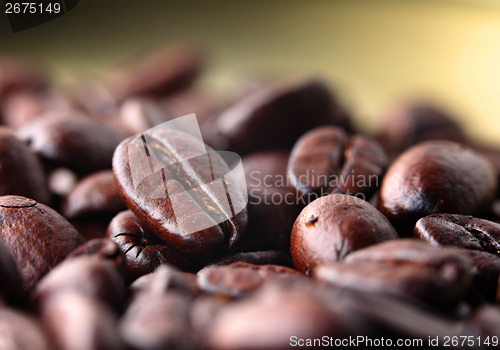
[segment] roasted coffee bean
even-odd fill
[[[110,219],[106,214],[105,216],[98,216],[91,218],[86,218],[71,220],[69,220],[70,222],[85,239],[88,240],[99,238],[105,238]]]
[[[108,77],[107,85],[113,95],[117,100],[121,100],[127,97],[139,95],[143,95],[164,96],[188,87],[194,81],[202,67],[203,61],[201,54],[195,48],[180,44],[178,45],[171,45],[158,48],[131,62],[119,68]]]
[[[50,203],[50,196],[42,167],[39,160],[35,154],[7,128],[0,127],[0,195],[20,195],[32,198],[43,203]]]
[[[197,285],[197,279],[195,274],[186,272],[182,272],[171,266],[166,264],[162,264],[153,272],[139,278],[131,284],[130,289],[132,293],[135,297],[141,297],[144,295],[162,295],[170,292],[171,291],[178,291],[194,297],[200,294],[201,292]]]
[[[208,137],[209,143],[213,144],[216,149],[226,149],[242,154],[271,149],[290,148],[304,132],[318,126],[332,124],[345,128],[349,128],[349,120],[344,110],[332,96],[325,84],[319,80],[314,79],[290,85],[273,86],[261,89],[244,98],[221,114],[215,121],[214,130],[214,135]]]
[[[212,267],[228,265],[235,263],[240,262],[248,263],[256,265],[265,265],[272,264],[270,265],[292,266],[292,262],[291,258],[289,254],[282,251],[259,251],[255,252],[240,252],[232,254],[218,260],[212,262],[205,267]]]
[[[206,343],[204,339],[208,338],[210,334],[211,328],[218,314],[228,306],[232,306],[234,300],[219,294],[203,294],[193,300],[190,310],[190,318],[191,326],[198,338],[202,339],[202,343]]]
[[[414,235],[418,238],[426,240],[437,246],[444,246],[451,245],[469,249],[483,251],[500,256],[500,224],[466,215],[440,214],[433,214],[425,217],[419,220],[416,225],[414,231]]]
[[[0,201],[0,237],[14,258],[21,277],[24,290],[30,291],[40,278],[61,261],[74,249],[83,242],[83,238],[66,219],[50,208],[31,199],[19,196],[1,196]]]
[[[475,280],[475,284],[481,291],[484,296],[489,300],[494,300],[497,280],[500,273],[500,224],[470,216],[446,214],[433,214],[425,217],[419,220],[416,225],[414,231],[415,237],[425,240],[436,246],[455,246],[467,249],[464,253],[470,255],[473,261]]]
[[[126,208],[121,198],[114,180],[113,172],[109,170],[99,172],[89,175],[78,182],[71,192],[68,193],[63,200],[61,210],[62,214],[69,219],[73,219],[97,215],[116,214]]]
[[[349,195],[333,194],[315,200],[303,209],[294,224],[291,236],[291,253],[295,268],[307,274],[315,265],[331,263],[341,260],[354,251],[373,244],[392,239],[398,238],[397,233],[389,222],[379,211],[364,200]]]
[[[289,152],[281,150],[273,150],[254,153],[243,158],[243,164],[248,194],[249,225],[246,233],[239,244],[238,249],[246,251],[269,250],[280,250],[288,252],[290,244],[290,233],[295,219],[306,204],[296,190],[289,185],[286,174],[288,162]]]
[[[43,305],[41,312],[42,322],[53,340],[56,344],[56,348],[68,350],[114,350],[125,349],[118,331],[116,317],[110,309],[105,305],[93,299],[74,292],[66,292],[49,299]]]
[[[429,103],[419,101],[397,106],[388,112],[383,128],[378,138],[386,150],[393,155],[401,152],[413,145],[424,141],[433,140],[448,140],[458,142],[465,141],[465,136],[454,117],[439,108]]]
[[[47,350],[54,349],[42,327],[36,319],[32,316],[13,310],[4,307],[0,307],[0,348],[4,350],[31,350],[35,349],[40,350]]]
[[[336,193],[369,196],[375,191],[378,186],[380,178],[388,163],[387,157],[383,149],[376,141],[364,136],[356,135],[349,138],[341,128],[325,126],[310,131],[303,135],[296,143],[291,153],[288,166],[288,175],[292,185],[303,194],[315,193],[319,195],[324,195],[328,193]]]
[[[188,258],[181,253],[172,248],[159,239],[140,223],[132,212],[128,211],[124,211],[115,216],[110,223],[107,234],[108,238],[112,240],[119,245],[125,255],[125,275],[128,282],[132,281],[141,276],[153,271],[164,262],[183,269],[189,268],[191,263]]]
[[[14,92],[27,90],[32,91],[40,91],[46,88],[48,84],[46,76],[41,70],[41,69],[31,62],[26,61],[20,58],[13,58],[2,57],[0,60],[0,101],[6,96]]]
[[[15,263],[10,253],[4,245],[0,239],[0,301],[4,301],[10,304],[18,305],[23,299],[23,292],[21,284],[21,280]]]
[[[202,257],[218,256],[234,248],[246,227],[247,219],[245,196],[240,185],[221,156],[195,137],[183,132],[165,129],[153,129],[146,134],[124,140],[116,149],[113,159],[113,171],[122,198],[131,211],[157,236],[171,246],[189,256]]]
[[[289,349],[299,344],[293,341],[320,338],[327,335],[333,339],[343,339],[355,334],[354,329],[364,335],[370,334],[368,329],[360,325],[351,315],[333,310],[325,304],[324,300],[309,290],[290,288],[277,290],[269,288],[265,288],[252,297],[225,307],[218,312],[207,333],[206,341],[209,347],[215,349]],[[305,344],[301,344],[300,348],[306,348]]]
[[[421,241],[410,239],[402,239],[384,242],[370,246],[352,253],[342,262],[326,265],[320,265],[313,269],[313,276],[318,279],[344,287],[418,300],[438,306],[453,306],[465,296],[471,280],[471,262],[459,249],[438,248]]]
[[[21,139],[26,141],[37,154],[53,165],[66,167],[79,173],[89,173],[100,170],[111,168],[111,161],[114,150],[123,137],[117,132],[93,121],[88,117],[74,112],[48,115],[22,127],[18,133]]]
[[[180,293],[169,292],[171,293],[160,295],[146,295],[135,299],[128,308],[120,323],[120,331],[125,343],[130,349],[139,350],[182,349],[186,350],[198,348],[198,346],[194,336],[190,330],[189,317],[189,311],[190,301],[188,297]]]
[[[474,286],[480,291],[483,298],[488,301],[491,302],[495,301],[497,292],[499,291],[498,286],[498,280],[500,276],[500,256],[481,251],[471,250],[468,249],[463,251],[471,258],[473,266],[472,272],[474,277]]]
[[[81,256],[64,261],[53,269],[39,281],[34,291],[33,298],[39,308],[43,308],[43,304],[47,303],[50,298],[56,297],[61,293],[69,293],[73,292],[109,305],[117,310],[121,309],[125,301],[125,287],[123,277],[120,273],[115,265],[110,261],[99,259],[94,256]]]
[[[88,241],[84,243],[72,251],[67,257],[67,259],[70,259],[82,256],[90,256],[95,257],[99,259],[107,261],[111,263],[115,266],[120,269],[124,267],[124,257],[123,253],[117,243],[107,238],[97,238]]]
[[[273,265],[257,265],[241,262],[237,262],[229,265],[209,267],[203,269],[198,272],[198,286],[203,290],[210,293],[222,294],[230,297],[239,298],[246,296],[253,293],[264,285],[267,281],[274,281],[278,280],[304,278],[302,275],[295,270],[283,266]]]
[[[497,175],[492,165],[485,159],[471,149],[452,142],[444,141],[429,141],[410,148],[396,159],[389,168],[381,183],[379,202],[379,209],[396,227],[402,235],[410,235],[416,221],[426,215],[438,213],[465,214],[473,215],[480,212],[489,206],[494,198],[497,186]]]

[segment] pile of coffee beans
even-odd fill
[[[204,55],[188,45],[174,44],[149,52],[97,79],[64,89],[55,88],[48,73],[33,62],[7,57],[0,59],[0,310],[0,350],[90,350],[355,348],[476,349],[498,348],[500,333],[500,151],[469,139],[452,115],[424,100],[401,103],[382,118],[380,132],[371,136],[357,131],[350,112],[321,78],[241,81],[241,89],[216,94],[196,83],[205,65]],[[172,131],[150,132],[155,127],[195,112],[203,142],[188,133]],[[242,157],[243,177],[234,176],[235,165],[218,151],[233,152]]]

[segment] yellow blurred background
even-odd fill
[[[202,44],[210,58],[207,72],[202,81],[207,86],[229,86],[242,77],[250,76],[295,77],[313,74],[327,78],[354,112],[358,127],[367,131],[375,131],[388,107],[402,98],[423,96],[439,102],[456,115],[468,134],[485,142],[500,145],[500,1],[419,0],[281,1],[272,0],[238,1],[221,0],[207,1],[83,0],[71,12],[46,24],[15,34],[11,33],[6,17],[0,17],[0,53],[17,54],[40,60],[51,68],[61,82],[68,81],[75,72],[97,75],[139,51],[165,42],[186,39]]]

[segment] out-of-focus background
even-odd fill
[[[203,82],[208,86],[226,87],[246,76],[296,77],[313,74],[325,76],[352,109],[357,125],[364,130],[375,130],[384,111],[392,104],[404,98],[425,96],[437,101],[456,115],[468,134],[488,143],[500,144],[500,1],[446,0],[360,0],[338,1],[262,0],[250,1],[82,0],[71,12],[50,22],[15,34],[11,32],[6,15],[0,12],[0,54],[16,54],[42,61],[56,74],[61,84],[70,81],[74,73],[96,75],[139,52],[162,43],[186,39],[202,44],[210,60]]]

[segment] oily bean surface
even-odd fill
[[[217,256],[234,248],[246,227],[247,221],[247,211],[243,193],[239,183],[229,173],[230,169],[222,157],[202,142],[192,136],[182,132],[157,129],[146,135],[126,139],[117,147],[113,160],[113,170],[120,194],[128,207],[154,234],[174,248],[190,256]],[[214,186],[204,186],[212,182]]]
[[[343,259],[354,251],[375,243],[398,238],[398,234],[389,222],[379,211],[364,200],[349,195],[333,194],[317,199],[304,208],[296,220],[292,230],[290,251],[295,268],[303,272],[307,272],[316,265],[335,262]]]
[[[330,126],[326,126],[311,130],[302,136],[297,142],[292,150],[288,166],[288,175],[291,182],[296,189],[304,194],[315,193],[321,195],[328,193],[356,194],[371,195],[378,185],[380,177],[387,166],[388,160],[384,150],[376,141],[364,136],[357,135],[348,137],[342,129]]]
[[[400,230],[402,235],[410,235],[415,222],[426,215],[440,213],[463,214],[473,215],[487,208],[493,201],[497,187],[497,175],[491,163],[469,148],[449,141],[429,141],[414,146],[406,151],[397,158],[388,169],[381,183],[378,209]]]

